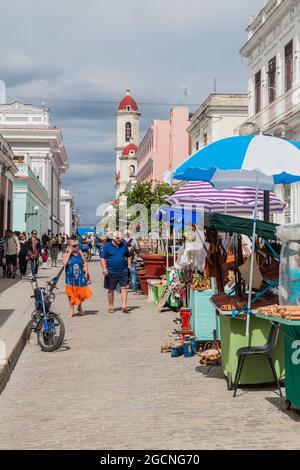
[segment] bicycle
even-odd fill
[[[57,275],[51,278],[51,280],[47,282],[45,287],[39,287],[36,279],[32,280],[31,283],[34,294],[30,297],[35,299],[35,309],[31,316],[31,327],[37,335],[37,341],[42,350],[46,352],[51,352],[59,348],[64,340],[65,332],[65,326],[61,317],[57,314],[51,311],[51,306],[55,299],[55,295],[53,291],[55,288],[60,276],[64,269],[64,267],[62,267]]]

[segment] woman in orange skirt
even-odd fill
[[[74,317],[74,308],[76,304],[80,315],[84,314],[81,303],[92,296],[92,292],[88,284],[90,281],[87,263],[83,254],[78,247],[79,243],[78,240],[70,240],[70,242],[66,253],[64,256],[64,261],[66,276],[66,283],[65,290],[68,296],[70,305],[70,316]]]

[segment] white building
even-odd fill
[[[239,94],[211,94],[199,107],[191,117],[191,122],[187,130],[190,134],[191,138],[191,148],[193,154],[208,144],[220,139],[229,137],[234,134],[234,130],[244,122],[248,115],[247,99],[247,95]]]
[[[52,232],[60,232],[60,200],[61,180],[62,174],[68,169],[68,160],[62,138],[61,130],[52,125],[49,109],[45,107],[39,108],[18,102],[8,104],[4,104],[0,106],[0,133],[9,143],[13,151],[15,161],[20,164],[23,163],[27,164],[38,178],[48,193],[49,198],[48,215],[48,230]]]
[[[12,228],[13,218],[13,183],[14,177],[17,171],[16,166],[13,161],[13,153],[10,146],[6,140],[0,135],[0,237],[2,237],[4,233],[7,228]]]
[[[60,231],[70,236],[71,236],[75,228],[74,223],[75,214],[74,205],[74,199],[72,195],[69,190],[61,189],[60,204],[60,212],[61,216],[60,217],[62,225]]]
[[[137,162],[136,153],[139,142],[139,121],[140,115],[136,101],[130,96],[129,90],[127,90],[127,95],[120,101],[116,115],[117,117],[117,143],[115,148],[116,152],[116,169],[115,178],[116,198],[118,199],[121,193],[127,189],[129,189],[136,183],[136,172]]]
[[[248,40],[241,50],[241,55],[246,61],[248,72],[248,98],[249,114],[248,121],[254,122],[262,133],[276,135],[281,130],[281,137],[292,137],[296,140],[300,140],[300,2],[293,0],[270,0],[264,2],[264,6],[257,16],[252,19],[247,29]],[[283,216],[276,216],[276,222],[300,222],[300,187],[299,183],[280,187],[277,193],[287,201],[288,207]]]

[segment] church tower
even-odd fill
[[[136,172],[137,164],[136,153],[139,142],[139,123],[140,113],[136,102],[130,94],[130,90],[127,90],[127,94],[120,102],[116,113],[117,119],[117,143],[115,148],[116,152],[116,169],[115,178],[116,198],[118,199],[120,194],[127,189],[129,189],[136,183]]]

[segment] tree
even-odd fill
[[[166,183],[158,183],[152,191],[152,182],[147,182],[145,183],[137,183],[131,191],[126,191],[121,194],[127,196],[128,206],[135,204],[143,204],[150,211],[152,205],[156,204],[161,205],[165,203],[164,196],[172,195],[174,191],[173,188]]]
[[[166,204],[164,197],[172,195],[174,191],[173,188],[166,183],[158,183],[152,191],[152,182],[147,182],[145,183],[138,183],[133,187],[131,191],[126,191],[121,194],[127,197],[127,206],[129,207],[135,204],[142,204],[147,208],[148,212],[148,227],[151,227],[151,205],[159,205]],[[133,216],[128,218],[129,221],[133,221],[136,216]]]

